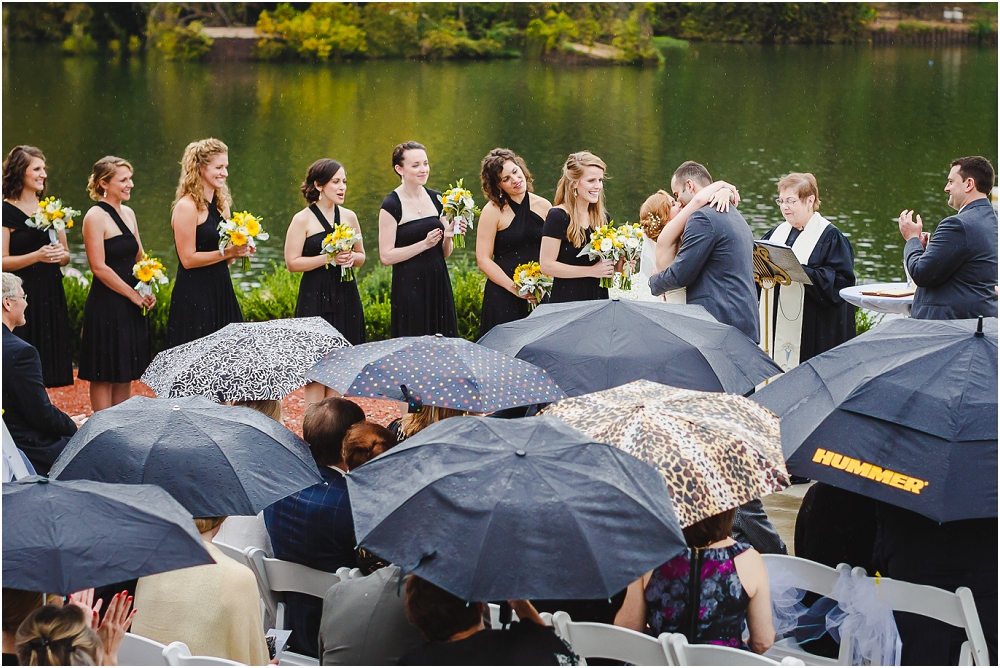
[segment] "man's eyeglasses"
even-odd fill
[[[26,293],[22,293],[21,295],[17,295],[6,297],[6,299],[10,299],[15,300],[19,299],[25,302],[27,302],[27,297]]]
[[[800,200],[796,198],[792,198],[784,199],[778,198],[774,200],[779,206],[781,206],[787,203],[789,206],[793,206],[799,202]]]

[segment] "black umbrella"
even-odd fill
[[[780,417],[782,444],[789,471],[915,511],[940,522],[997,515],[998,413],[997,319],[947,321],[899,319],[887,323],[802,364],[752,397]]]
[[[35,475],[23,480],[2,485],[3,552],[3,587],[32,591],[65,594],[93,587],[98,587],[171,570],[214,563],[196,529],[191,515],[162,489],[151,485],[117,485],[87,481],[52,481]]]
[[[552,417],[509,419],[458,416],[434,424],[348,475],[348,486],[359,545],[467,601],[538,598],[579,599],[608,598],[644,573],[682,552],[685,544],[663,477],[645,463],[607,444],[599,443]]]
[[[736,328],[717,322],[702,306],[644,302],[622,301],[612,299],[539,305],[528,318],[495,326],[478,343],[543,367],[567,395],[572,396],[608,389],[636,380],[644,379],[686,389],[746,394],[761,382],[781,372],[780,368],[750,339]]]
[[[478,413],[490,413],[507,408],[553,402],[565,396],[545,371],[531,364],[463,339],[437,336],[402,337],[332,351],[307,372],[307,377],[348,396],[360,396],[391,399]]]
[[[253,515],[276,501],[322,480],[307,446],[284,426],[255,410],[216,404],[201,396],[170,399],[158,399],[136,396],[114,407],[95,413],[70,441],[53,466],[51,476],[60,480],[81,479],[133,484],[145,483],[160,485],[196,517],[235,515]]]

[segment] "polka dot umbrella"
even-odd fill
[[[348,396],[360,396],[408,401],[412,404],[444,407],[474,413],[490,413],[507,408],[553,402],[566,396],[544,370],[532,364],[462,339],[437,336],[404,337],[333,350],[305,373],[307,377]]]

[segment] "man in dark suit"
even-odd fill
[[[939,222],[932,238],[923,232],[922,219],[911,210],[904,210],[899,217],[899,229],[905,241],[904,261],[911,278],[917,286],[911,309],[911,317],[922,319],[961,319],[981,316],[998,317],[998,297],[995,289],[998,279],[998,218],[988,199],[995,181],[994,168],[986,158],[974,156],[953,160],[945,190],[949,195],[948,204],[959,212]]]
[[[2,275],[2,349],[3,359],[2,378],[3,382],[2,395],[3,418],[14,442],[26,455],[39,474],[46,475],[56,459],[77,429],[74,420],[51,404],[43,382],[40,358],[36,349],[12,333],[13,328],[25,324],[26,296],[23,290],[21,278],[5,271]]]
[[[649,284],[652,294],[659,295],[671,290],[686,288],[686,303],[700,304],[719,321],[738,328],[755,342],[759,342],[757,294],[753,278],[753,235],[747,223],[735,207],[724,213],[706,205],[690,215],[685,226],[680,247],[673,262],[666,270],[650,277]],[[671,178],[671,187],[678,200],[686,206],[697,192],[713,182],[708,170],[698,163],[689,160],[680,166]]]
[[[345,475],[347,468],[343,458],[342,443],[345,433],[353,425],[366,419],[363,410],[351,401],[341,398],[327,398],[308,407],[303,418],[303,438],[308,445],[321,474],[323,481],[280,500],[264,509],[264,519],[276,558],[300,564],[320,571],[335,572],[342,567],[355,568],[358,564],[353,519]],[[292,651],[318,658],[318,639],[323,604],[323,600],[305,594],[287,593],[286,627],[292,631],[289,643]]]

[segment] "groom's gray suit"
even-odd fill
[[[753,278],[753,235],[747,223],[735,207],[731,207],[728,213],[722,213],[708,205],[691,214],[685,226],[679,251],[671,266],[664,271],[650,277],[649,284],[652,294],[658,295],[673,289],[686,288],[686,303],[700,304],[720,322],[736,327],[755,342],[759,342],[757,294]]]

